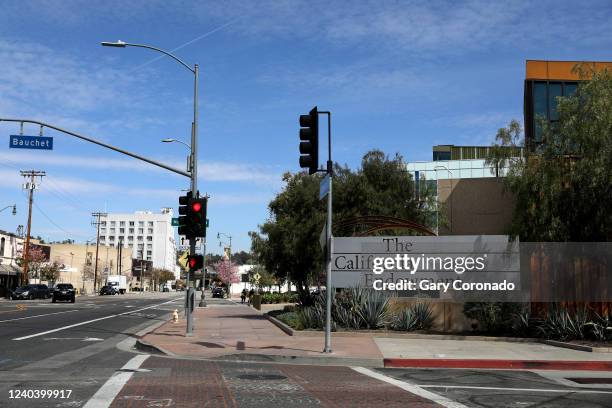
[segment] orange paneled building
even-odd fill
[[[582,63],[592,66],[595,70],[612,69],[612,62],[559,61],[527,60],[524,93],[524,111],[525,143],[528,148],[532,149],[542,142],[542,130],[537,118],[541,117],[551,124],[558,120],[557,103],[557,97],[570,96],[576,91],[578,84],[582,79],[573,70],[576,65]]]

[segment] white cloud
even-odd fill
[[[37,152],[0,152],[0,161],[5,161],[14,165],[55,166],[59,168],[72,168],[114,171],[124,171],[129,170],[147,172],[154,171],[167,171],[141,161],[127,157],[114,159],[103,156],[99,157],[93,156],[85,157],[56,154],[42,155]],[[276,185],[280,183],[280,173],[267,166],[260,166],[247,163],[207,162],[199,162],[199,179],[205,182],[248,182],[252,183]],[[157,160],[163,162],[181,170],[185,169],[185,164],[168,160],[164,158],[153,158]]]

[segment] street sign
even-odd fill
[[[179,224],[178,219],[177,217],[173,217],[171,221],[171,225],[174,226],[178,226]]]
[[[183,268],[187,268],[188,257],[189,253],[188,251],[185,251],[178,260],[179,264],[183,266]]]
[[[14,135],[10,135],[9,148],[33,149],[42,150],[53,150],[53,137],[36,136]]]
[[[261,275],[258,273],[257,273],[253,276],[255,284],[259,284],[260,278],[261,280]]]
[[[324,225],[319,238],[319,242],[322,250],[325,250],[325,248],[327,244],[327,224],[324,224]]]
[[[330,185],[330,178],[328,173],[320,183],[320,199],[322,199],[329,193]]]

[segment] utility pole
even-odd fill
[[[33,192],[37,186],[35,183],[35,177],[40,177],[41,180],[47,174],[43,171],[29,170],[31,171],[20,171],[21,176],[23,176],[26,181],[29,176],[30,181],[23,184],[23,188],[29,190],[29,200],[28,221],[27,226],[26,239],[24,251],[23,273],[22,280],[22,284],[28,284],[28,263],[30,242],[31,228],[31,222],[33,198]]]
[[[98,261],[99,247],[100,225],[101,221],[100,220],[101,217],[107,217],[108,213],[95,212],[91,214],[94,218],[91,225],[95,225],[97,229],[96,244],[96,250],[94,272],[94,281],[93,285],[94,293],[97,293],[97,283]]]
[[[83,268],[82,275],[82,294],[86,293],[85,292],[85,270],[87,269],[88,253],[89,240],[86,241],[85,261]]]

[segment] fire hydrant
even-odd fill
[[[172,315],[172,323],[178,323],[178,311],[179,310],[175,309]]]

